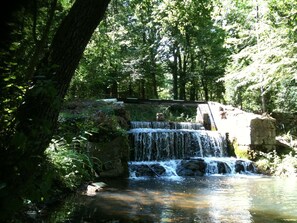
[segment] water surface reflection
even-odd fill
[[[217,223],[257,223],[270,222],[274,223],[283,222],[297,222],[297,211],[295,207],[297,206],[297,179],[282,179],[253,176],[238,176],[214,176],[194,178],[181,178],[145,179],[118,181],[110,181],[105,189],[95,196],[77,195],[69,198],[62,207],[58,208],[50,218],[49,221],[54,222],[194,222]]]

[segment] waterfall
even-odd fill
[[[157,160],[182,159],[189,158],[194,156],[199,157],[220,157],[227,156],[227,152],[225,138],[221,133],[202,130],[174,129],[163,129],[137,128],[129,130],[131,142],[133,154],[130,160],[137,161],[150,161]]]
[[[228,157],[227,146],[225,135],[217,131],[212,131],[204,130],[200,123],[174,122],[131,122],[131,128],[128,132],[130,140],[131,150],[130,174],[135,177],[142,176],[199,176],[215,174],[230,174],[248,172],[255,172],[255,169],[251,161],[237,159]]]
[[[230,175],[239,174],[251,174],[256,173],[256,169],[252,161],[243,159],[229,158],[221,158],[212,157],[208,158],[193,158],[185,160],[178,160],[156,161],[132,161],[129,166],[130,172],[130,178],[148,177],[171,177],[192,176],[205,176],[221,174],[226,174]]]

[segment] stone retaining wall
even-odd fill
[[[214,102],[209,102],[212,114],[214,120],[218,131],[228,133],[229,139],[232,143],[235,151],[236,156],[240,158],[245,158],[254,159],[255,151],[259,151],[268,152],[274,150],[276,146],[276,120],[269,116],[264,115],[264,116],[259,115],[242,111],[240,109]]]

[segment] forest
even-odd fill
[[[296,104],[294,97],[296,66],[296,4],[288,1],[189,1],[182,2],[170,1],[134,1],[122,2],[118,1],[110,4],[110,8],[105,19],[94,33],[85,51],[68,92],[68,97],[121,97],[154,98],[209,101],[220,101],[244,108],[246,110],[271,112],[277,110],[293,112]]]
[[[88,158],[81,154],[65,149],[60,157],[49,155],[46,151],[57,135],[58,121],[62,109],[65,102],[114,98],[169,99],[198,101],[215,101],[234,106],[255,113],[274,113],[295,114],[297,107],[297,2],[293,0],[170,0],[32,0],[14,0],[8,5],[1,8],[0,98],[0,208],[3,219],[10,217],[25,204],[47,200],[47,195],[59,177],[51,175],[51,159],[63,163],[63,157],[69,155],[85,161],[76,164],[84,166],[87,162],[91,173],[92,168]],[[78,186],[70,180],[65,182],[64,186],[72,189]],[[88,179],[90,173],[84,172],[80,180]],[[294,137],[296,127],[287,132]],[[65,167],[56,172],[69,171]],[[85,139],[81,136],[78,142],[83,143]],[[88,122],[84,128],[91,127]],[[64,147],[70,146],[65,142]]]

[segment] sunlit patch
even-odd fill
[[[106,186],[92,197],[84,195],[73,197],[67,204],[73,207],[65,209],[69,212],[67,219],[78,218],[83,222],[84,218],[88,222],[96,222],[97,219],[101,219],[107,222],[181,222],[217,223],[258,223],[267,222],[271,223],[288,222],[297,222],[297,214],[296,210],[297,202],[297,182],[289,179],[284,179],[264,177],[235,177],[220,176],[216,177],[185,178],[181,181],[175,181],[159,179],[129,180],[127,185],[124,189]]]

